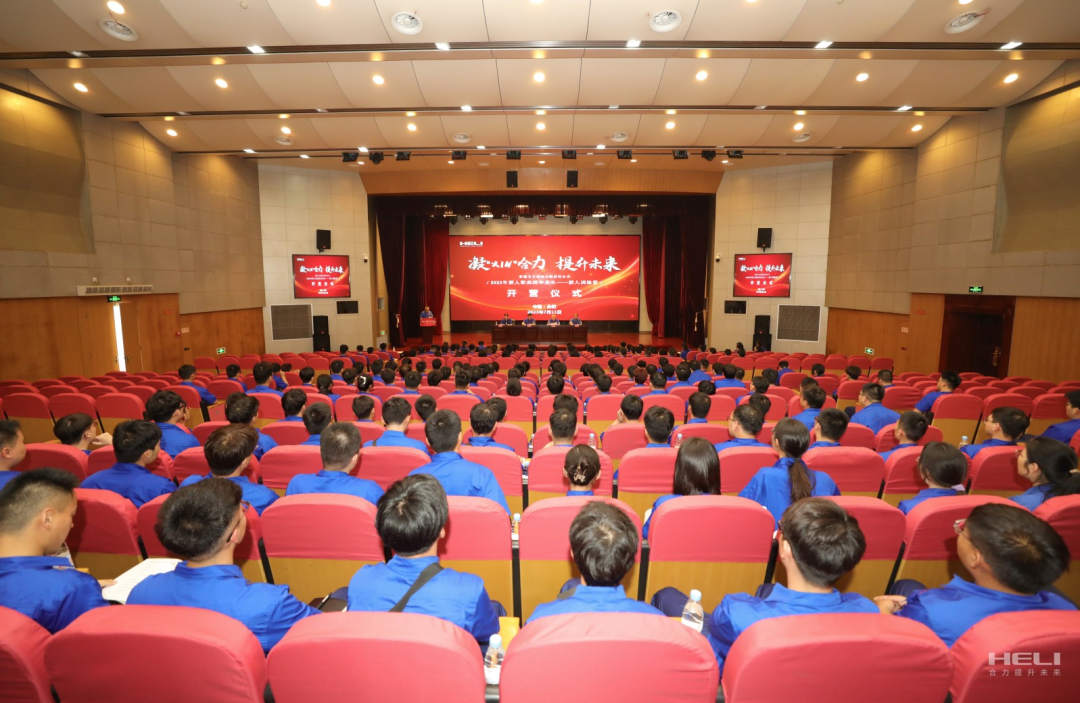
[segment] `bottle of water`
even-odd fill
[[[969,443],[969,437],[965,435],[966,436],[962,436],[960,442],[958,446],[962,448],[963,447],[968,445]]]
[[[690,597],[685,606],[682,615],[682,624],[683,624],[699,632],[703,630],[704,612],[701,603],[702,593],[695,589],[690,591]]]
[[[596,441],[596,437],[595,433],[590,433],[589,437],[588,444],[591,448],[595,449],[597,445]]]
[[[502,648],[502,642],[501,635],[495,634],[490,637],[489,643],[484,662],[484,667],[486,683],[490,685],[499,685],[501,672],[501,668],[505,653]]]
[[[521,517],[521,513],[514,513],[512,519],[512,540],[517,540],[519,536],[519,529]]]
[[[683,436],[681,432],[676,434],[675,442],[674,443],[674,447],[677,448],[681,446],[683,440]]]

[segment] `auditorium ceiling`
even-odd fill
[[[950,117],[1008,105],[1046,87],[1064,61],[1080,58],[1080,0],[409,0],[0,0],[0,68],[25,68],[72,106],[117,120],[135,120],[177,152],[227,153],[250,159],[317,168],[411,170],[503,167],[508,150],[522,151],[520,167],[724,170],[829,158],[854,151],[911,148],[939,129]],[[562,161],[564,149],[577,150],[576,163]],[[342,152],[361,152],[355,162],[343,163]],[[373,151],[386,154],[382,164],[371,163]],[[398,151],[411,152],[409,161],[395,160]],[[465,151],[467,159],[452,159],[451,150]]]

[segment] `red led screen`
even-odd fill
[[[345,255],[293,255],[294,298],[351,298],[349,257]]]
[[[748,254],[735,256],[733,297],[791,297],[791,272],[792,254]]]

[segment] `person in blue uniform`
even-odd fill
[[[1059,496],[1080,494],[1080,477],[1077,454],[1069,445],[1044,437],[1036,437],[1026,443],[1017,456],[1017,470],[1019,475],[1032,483],[1032,487],[1024,492],[1010,499],[1031,511],[1033,511],[1048,499]]]
[[[0,606],[22,613],[54,635],[90,609],[109,605],[102,596],[101,586],[94,577],[73,568],[67,558],[51,556],[61,551],[72,526],[77,504],[75,490],[79,479],[72,474],[56,468],[41,468],[19,473],[0,490]]]
[[[560,326],[561,322],[557,316],[558,315],[552,314],[547,323],[548,326]]]
[[[330,363],[330,375],[331,381],[340,381],[344,382],[344,379],[341,374],[344,368],[344,363],[341,359],[336,359]]]
[[[482,465],[466,460],[458,453],[463,435],[460,418],[451,410],[438,410],[425,421],[425,433],[428,444],[434,453],[429,464],[414,469],[409,475],[430,474],[439,480],[448,495],[483,497],[496,501],[509,515],[509,509],[504,493],[490,470]]]
[[[493,437],[497,426],[497,411],[485,402],[474,404],[470,410],[470,426],[472,430],[472,435],[468,441],[468,445],[474,447],[485,447],[502,449],[515,454],[514,448],[508,445],[497,442]]]
[[[880,370],[877,374],[877,383],[882,386],[883,390],[893,386],[893,374],[891,370]]]
[[[376,397],[365,394],[359,394],[353,398],[351,405],[353,412],[357,419],[357,422],[374,423],[374,414]],[[420,398],[415,402],[420,403]]]
[[[579,327],[583,324],[579,314],[576,312],[570,321],[570,325],[575,327]]]
[[[528,312],[522,323],[525,326],[532,326],[536,324],[536,320],[533,317],[532,312]]]
[[[745,447],[770,447],[756,438],[761,431],[764,423],[764,415],[749,403],[735,408],[728,422],[729,440],[713,445],[718,453],[726,449]]]
[[[931,498],[952,497],[965,493],[962,485],[966,479],[968,470],[968,461],[961,451],[954,446],[941,442],[930,442],[923,448],[917,461],[917,466],[922,480],[928,487],[922,490],[912,498],[900,502],[898,508],[906,515],[917,505]]]
[[[803,424],[793,418],[785,418],[777,423],[773,433],[773,447],[781,456],[772,467],[765,467],[758,471],[739,495],[763,505],[774,517],[777,523],[789,505],[805,498],[841,495],[834,481],[826,473],[809,469],[801,458],[809,446],[809,432]]]
[[[504,313],[503,317],[501,319],[497,324],[499,326],[514,326],[514,321],[508,313]]]
[[[256,431],[258,439],[254,453],[255,459],[260,460],[265,453],[278,446],[276,441],[271,437],[261,432],[254,424],[257,419],[261,399],[238,392],[230,395],[226,400],[226,419],[231,423],[250,427]]]
[[[690,395],[687,402],[689,417],[685,425],[674,428],[672,433],[674,437],[678,437],[684,427],[689,425],[704,424],[708,423],[707,417],[711,409],[711,399],[707,393],[697,391]]]
[[[703,631],[716,656],[722,677],[726,658],[739,635],[756,622],[781,616],[832,613],[879,613],[882,606],[857,593],[842,593],[835,588],[835,583],[857,566],[866,550],[866,541],[857,521],[835,502],[820,498],[807,498],[794,503],[784,512],[777,535],[778,557],[787,572],[787,584],[766,584],[758,589],[757,595],[733,594],[725,596],[718,607],[706,617],[706,625]],[[688,597],[671,587],[661,589],[653,598],[653,602],[666,616],[680,616]]]
[[[269,393],[281,397],[283,392],[268,385],[271,381],[273,373],[273,367],[271,363],[265,362],[259,362],[254,365],[252,372],[256,386],[246,392],[250,394],[257,393]]]
[[[707,440],[697,437],[692,437],[685,440],[679,447],[674,472],[673,493],[658,497],[648,512],[643,526],[642,537],[648,540],[651,518],[661,504],[678,497],[697,495],[720,495],[720,466],[718,454]]]
[[[931,412],[934,402],[940,397],[954,392],[960,385],[962,381],[960,377],[956,372],[950,371],[943,371],[938,380],[937,389],[923,396],[915,406],[915,410],[925,414]]]
[[[899,413],[884,406],[881,402],[884,398],[884,388],[876,383],[868,383],[863,386],[858,398],[857,402],[860,407],[850,418],[850,422],[867,427],[876,434],[883,428],[898,421],[900,417]]]
[[[1052,425],[1043,432],[1041,436],[1057,440],[1068,445],[1073,437],[1080,429],[1080,390],[1065,392],[1065,413],[1069,420]]]
[[[579,582],[575,584],[569,582],[554,601],[537,605],[525,626],[547,616],[577,613],[612,612],[663,615],[660,611],[651,605],[627,596],[622,581],[634,566],[639,542],[634,524],[621,509],[606,502],[597,500],[586,502],[570,525],[570,539],[571,555],[581,574]]]
[[[721,371],[713,376],[712,379],[717,389],[727,387],[746,388],[745,384],[736,378],[738,368],[731,364],[720,365],[718,363],[714,368],[714,373],[718,367]]]
[[[400,393],[403,395],[420,395],[419,387],[422,381],[422,375],[419,371],[413,370],[407,372],[404,377],[405,385],[405,389]]]
[[[626,394],[621,401],[619,410],[617,412],[615,421],[610,424],[608,429],[617,426],[630,424],[644,426],[641,421],[641,417],[644,411],[643,401],[639,396],[631,394]],[[601,443],[603,441],[604,433],[602,432],[600,436]]]
[[[241,369],[239,365],[235,364],[231,364],[226,367],[227,380],[236,382],[239,386],[239,390],[244,392],[248,391],[246,385],[241,375]]]
[[[211,471],[207,476],[191,475],[180,484],[181,488],[206,479],[217,478],[229,480],[241,487],[243,494],[243,500],[252,505],[259,515],[274,502],[278,499],[278,495],[271,489],[250,480],[244,473],[256,451],[258,442],[258,433],[254,428],[246,424],[232,424],[217,428],[208,438],[203,450]]]
[[[335,404],[340,397],[340,395],[333,392],[333,381],[330,375],[326,374],[320,374],[316,380],[317,389],[320,394],[326,395],[333,405]]]
[[[644,413],[644,424],[647,443],[645,448],[670,448],[671,435],[674,427],[674,414],[666,408],[659,406],[654,406]]]
[[[310,387],[314,387],[312,381],[315,376],[315,369],[309,366],[302,367],[298,373],[301,380],[301,386]]]
[[[0,488],[20,474],[12,469],[24,460],[27,450],[20,424],[17,420],[0,420]]]
[[[695,360],[689,363],[691,369],[691,373],[688,379],[691,385],[696,386],[703,381],[712,382],[712,376],[701,369],[701,360]]]
[[[962,447],[960,451],[973,460],[982,449],[1000,446],[1016,446],[1018,439],[1026,432],[1030,422],[1027,414],[1016,408],[1003,406],[995,409],[983,420],[983,429],[989,438],[978,444],[969,444]]]
[[[316,402],[306,407],[302,415],[304,425],[309,434],[309,438],[300,444],[303,446],[320,446],[320,434],[332,421],[332,413],[330,408],[326,403],[320,402]]]
[[[643,397],[654,395],[666,395],[668,392],[666,387],[667,379],[662,372],[658,371],[649,376],[650,392],[643,394]]]
[[[198,440],[186,426],[189,417],[190,409],[175,391],[158,390],[146,401],[146,418],[157,424],[161,434],[161,450],[173,458],[184,450],[201,446]]]
[[[193,380],[196,376],[196,368],[192,365],[185,364],[178,368],[178,374],[180,377],[180,385],[194,388],[198,392],[201,402],[207,406],[214,405],[218,399],[205,388],[194,383]]]
[[[1013,506],[991,503],[976,506],[967,518],[956,521],[958,558],[975,582],[970,582],[956,576],[945,586],[925,590],[917,582],[899,581],[885,611],[925,624],[950,648],[969,629],[984,618],[1000,613],[1045,610],[1076,610],[1076,606],[1056,592],[1048,590],[1069,566],[1070,554],[1065,541],[1050,525],[1027,511]]]
[[[288,384],[284,379],[282,375],[283,366],[276,362],[271,362],[272,370],[271,382],[276,389],[283,392],[288,388]]]
[[[896,443],[892,449],[879,453],[886,462],[894,452],[901,449],[917,446],[919,442],[925,435],[930,423],[924,415],[913,410],[902,413],[894,430],[894,435]]]
[[[427,575],[429,579],[404,603],[402,611],[430,615],[450,622],[469,632],[481,645],[500,630],[499,617],[505,615],[505,608],[491,601],[480,577],[441,567],[437,556],[439,540],[445,538],[449,512],[446,494],[439,480],[425,474],[412,474],[391,485],[378,504],[375,525],[383,544],[395,554],[389,562],[365,566],[355,573],[348,586],[348,611],[353,612],[386,612],[401,606],[401,601],[417,579]]]
[[[745,395],[739,396],[736,400],[736,404],[738,405],[742,403],[744,398],[767,395],[770,385],[768,379],[763,376],[755,376],[751,382],[752,391]]]
[[[817,417],[825,403],[827,398],[826,392],[819,386],[815,384],[804,388],[800,396],[800,404],[804,410],[791,418],[798,421],[804,425],[808,431],[813,428],[814,419]]]
[[[151,473],[146,467],[156,459],[160,451],[162,434],[157,424],[144,420],[133,420],[120,423],[113,432],[113,446],[117,463],[108,469],[93,474],[82,481],[81,488],[110,490],[130,500],[136,508],[159,496],[174,492],[177,486],[168,479]]]
[[[823,448],[833,448],[841,446],[840,440],[846,431],[849,421],[846,413],[836,408],[829,408],[821,411],[814,421],[814,429],[816,440],[808,446],[808,450]]]
[[[563,473],[570,485],[567,496],[585,496],[590,497],[594,495],[593,484],[599,479],[601,471],[600,459],[596,450],[588,445],[574,445],[565,455]]]
[[[281,400],[281,404],[285,418],[275,422],[303,422],[302,414],[307,402],[307,393],[297,388],[293,388],[284,393]]]
[[[780,361],[778,362],[777,381],[778,385],[781,378],[786,374],[792,372],[792,369],[789,368],[789,361]]]
[[[91,416],[84,413],[72,413],[58,419],[54,425],[53,433],[62,444],[82,450],[88,457],[93,449],[112,444],[112,436],[108,433],[99,432],[98,424]]]
[[[131,605],[187,606],[215,611],[241,621],[258,639],[264,652],[269,652],[296,622],[320,612],[289,593],[288,586],[249,582],[234,561],[234,551],[243,539],[247,528],[242,488],[234,482],[225,480],[206,480],[181,488],[162,504],[155,529],[166,549],[184,559],[172,572],[150,576],[132,590],[126,602]]]
[[[383,434],[376,439],[367,441],[363,447],[405,447],[415,449],[427,454],[429,449],[423,442],[406,436],[407,428],[411,421],[412,406],[401,397],[391,397],[384,404],[382,410],[382,417],[385,428]]]
[[[320,452],[323,468],[314,474],[298,474],[291,479],[286,490],[285,496],[318,493],[353,495],[376,505],[384,492],[376,482],[350,475],[357,465],[361,446],[361,436],[357,427],[349,422],[331,423],[320,435]]]
[[[424,310],[420,313],[420,319],[432,319],[435,317],[431,311],[429,306],[425,306]]]
[[[690,365],[684,362],[678,365],[675,370],[676,382],[671,388],[686,387],[693,387],[695,384],[689,380],[692,373]]]

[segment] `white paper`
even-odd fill
[[[115,579],[116,584],[102,589],[102,596],[107,600],[125,604],[133,588],[147,578],[154,575],[170,572],[174,570],[181,560],[169,558],[152,558],[141,562]]]

